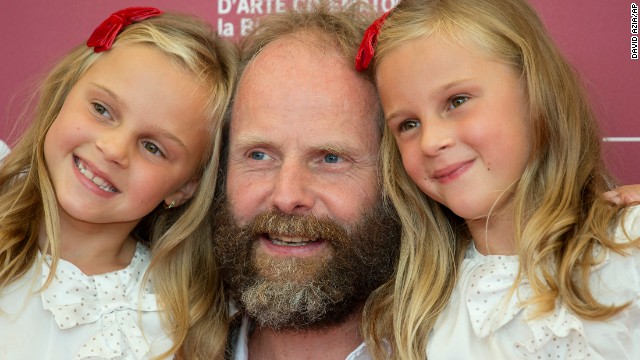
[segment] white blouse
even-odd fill
[[[0,142],[0,163],[4,157],[9,154],[10,150],[10,149],[1,139]]]
[[[156,299],[149,282],[142,284],[143,277],[150,261],[150,250],[142,244],[138,244],[132,262],[124,269],[104,274],[88,276],[84,274],[74,265],[64,260],[59,260],[55,277],[45,290],[37,292],[49,274],[48,255],[43,262],[38,260],[25,276],[3,289],[0,298],[0,359],[24,360],[43,359],[148,359],[169,349],[173,344],[163,329],[160,321]]]
[[[519,299],[529,299],[532,293],[529,282],[525,279],[519,284],[515,295],[508,297],[518,270],[518,256],[484,256],[471,245],[461,267],[459,281],[445,310],[438,321],[430,339],[427,351],[428,359],[640,359],[640,248],[629,249],[627,257],[606,249],[605,261],[593,267],[590,277],[590,285],[595,298],[604,304],[631,304],[617,315],[602,321],[588,321],[577,316],[558,300],[553,314],[527,321],[532,307],[520,305]],[[623,225],[632,239],[640,237],[640,207],[630,208]],[[616,240],[621,243],[628,241],[620,227],[616,231]]]

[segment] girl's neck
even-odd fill
[[[475,247],[481,254],[488,255],[515,255],[514,233],[512,209],[508,206],[494,213],[489,217],[465,221],[469,229],[473,239]]]
[[[70,262],[80,269],[84,274],[89,275],[101,274],[122,269],[128,266],[135,252],[136,241],[130,234],[136,224],[128,223],[94,224],[71,219],[60,209],[60,258]],[[40,248],[44,247],[46,236],[46,231],[43,225],[40,235]]]

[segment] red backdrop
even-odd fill
[[[23,125],[15,122],[23,106],[23,99],[33,91],[33,84],[41,78],[55,60],[73,46],[86,40],[96,25],[114,10],[125,7],[150,5],[165,9],[197,14],[209,20],[222,35],[237,38],[250,26],[254,18],[263,14],[281,11],[290,4],[302,9],[315,0],[74,0],[8,0],[0,2],[0,138],[11,144],[18,136]],[[622,183],[640,183],[640,115],[640,60],[632,59],[634,44],[637,55],[637,39],[632,32],[632,1],[622,0],[585,0],[578,1],[530,0],[537,9],[559,46],[581,74],[600,120],[603,136],[608,140],[605,144],[607,164]],[[395,4],[396,0],[368,0],[378,11],[384,11]],[[350,0],[333,0],[332,4],[339,8]]]

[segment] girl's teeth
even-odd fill
[[[107,185],[103,185],[98,187],[103,190],[109,192],[113,192],[114,194],[117,190],[116,189],[111,187]]]
[[[101,189],[108,192],[114,192],[118,191],[103,179],[99,177],[94,175],[93,172],[85,168],[83,163],[78,159],[75,160],[76,164],[81,174],[82,174],[90,180],[95,184]]]
[[[105,183],[105,181],[99,177],[94,177],[92,180],[94,184],[98,185],[99,186],[106,184]]]
[[[93,179],[94,175],[90,170],[85,169],[81,169],[81,173],[87,177],[87,178],[92,179]]]

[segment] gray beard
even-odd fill
[[[327,287],[314,281],[286,281],[272,280],[260,276],[253,285],[247,287],[241,292],[239,301],[249,317],[264,327],[275,329],[292,328],[303,328],[312,324],[317,324],[329,310],[332,305],[339,303],[343,296],[339,291],[327,291]],[[287,279],[288,275],[297,271],[297,267],[293,261],[283,267],[282,260],[276,266],[281,268],[273,275],[278,278]]]
[[[361,217],[360,221],[350,229],[346,229],[329,219],[305,215],[287,215],[272,211],[260,214],[248,226],[238,227],[229,210],[229,206],[224,203],[217,206],[215,245],[216,253],[221,265],[226,289],[240,310],[260,326],[276,330],[321,328],[340,323],[360,309],[371,292],[388,280],[394,272],[398,254],[400,229],[395,216],[379,205]],[[329,255],[310,258],[275,258],[257,253],[256,240],[261,234],[270,233],[288,233],[298,236],[323,239],[329,242]]]

